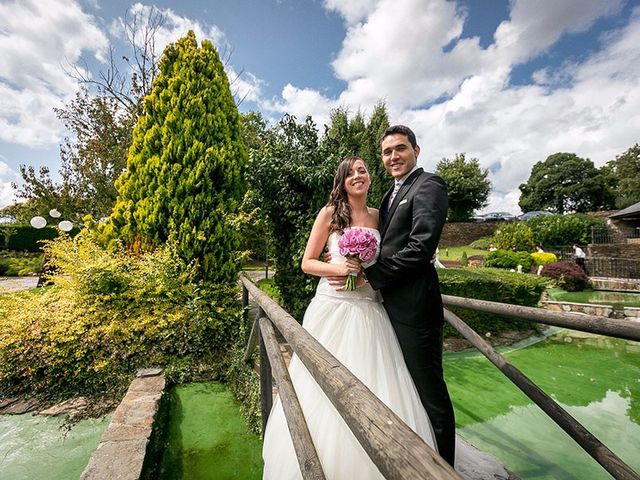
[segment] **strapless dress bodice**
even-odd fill
[[[316,295],[324,295],[339,298],[343,298],[353,300],[362,299],[360,300],[379,301],[379,295],[368,283],[354,291],[336,291],[334,287],[329,284],[327,278],[322,277],[317,285]],[[336,264],[343,263],[346,259],[340,252],[338,244],[340,238],[342,234],[338,232],[334,232],[328,237],[327,246],[328,251],[331,255],[331,264]],[[353,227],[370,231],[374,234],[378,241],[378,246],[375,257],[377,259],[380,249],[380,234],[377,229],[368,227]]]

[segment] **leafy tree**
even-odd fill
[[[300,268],[300,264],[308,236],[317,213],[327,201],[338,157],[326,155],[321,145],[317,129],[310,117],[298,124],[294,116],[286,115],[267,133],[264,148],[251,152],[248,171],[251,175],[254,189],[271,229],[270,235],[274,243],[276,266],[275,282],[282,295],[284,306],[295,318],[302,321],[302,315],[314,291],[316,279],[304,274]]]
[[[392,177],[388,175],[381,160],[380,140],[384,131],[389,125],[388,115],[384,103],[377,103],[367,124],[359,111],[350,121],[347,109],[340,108],[333,111],[330,118],[330,125],[326,127],[325,134],[321,140],[323,148],[335,163],[345,156],[356,155],[364,159],[368,167],[372,182],[368,197],[368,204],[377,208],[380,204],[385,193],[391,184]]]
[[[601,229],[606,228],[606,223],[603,219],[583,214],[572,214],[568,215],[559,215],[541,216],[532,218],[523,223],[530,227],[533,233],[533,243],[545,246],[568,246],[574,243],[584,245],[591,242],[591,234],[592,228]]]
[[[30,201],[25,211],[40,215],[55,207],[66,218],[79,222],[87,213],[96,218],[108,216],[114,206],[116,195],[114,183],[125,167],[133,127],[142,109],[142,99],[148,94],[158,69],[158,57],[155,47],[155,36],[165,20],[164,15],[153,6],[149,11],[130,9],[120,25],[130,48],[130,53],[121,57],[127,65],[126,69],[121,69],[114,51],[110,51],[106,69],[90,75],[88,66],[73,67],[66,72],[81,85],[79,92],[64,108],[55,109],[57,116],[71,133],[61,145],[61,183],[53,182],[48,167],[42,167],[37,170],[32,167],[21,166],[22,185],[12,184],[18,197]]]
[[[572,211],[579,212],[593,211],[602,208],[609,208],[610,197],[605,176],[596,168],[591,160],[583,159],[572,153],[557,153],[549,156],[545,161],[538,162],[534,165],[529,178],[527,182],[519,186],[522,193],[519,201],[519,205],[523,211],[542,210],[549,210],[560,214]]]
[[[487,205],[488,196],[491,189],[491,183],[488,177],[488,169],[481,169],[478,159],[474,158],[467,160],[464,153],[457,154],[453,159],[444,158],[437,164],[435,173],[444,179],[448,187],[449,213],[448,217],[450,221],[464,221],[469,219],[474,211]]]
[[[126,170],[116,183],[119,195],[111,218],[112,230],[134,248],[160,245],[167,241],[175,243],[182,258],[198,260],[203,277],[214,282],[234,282],[238,267],[234,257],[238,244],[237,234],[232,227],[233,217],[244,192],[242,176],[247,157],[237,110],[224,69],[216,50],[210,41],[204,40],[199,48],[194,32],[190,31],[187,35],[165,49],[151,92],[145,99],[144,111],[135,128]]]
[[[640,171],[640,145],[636,144],[607,164],[603,169],[607,171],[612,175],[615,188],[615,204],[616,208],[622,209],[640,201]]]
[[[532,228],[525,222],[506,222],[495,231],[491,241],[498,249],[505,250],[514,250],[518,251],[531,252],[534,244]]]

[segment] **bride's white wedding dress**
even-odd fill
[[[374,290],[368,285],[351,292],[336,292],[323,277],[318,284],[316,294],[305,313],[303,327],[340,361],[429,445],[435,449],[431,426],[405,364],[400,347],[388,317]],[[369,458],[344,421],[295,354],[289,366],[289,371],[327,480],[378,479],[384,478]],[[274,403],[265,432],[263,452],[264,466],[263,479],[276,480],[301,479],[301,475],[281,404],[278,396]],[[329,238],[328,245],[333,264],[343,262],[338,246],[339,234],[334,232]],[[378,230],[370,229],[379,239]]]

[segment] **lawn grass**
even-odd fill
[[[476,249],[471,247],[467,245],[468,246],[443,247],[439,247],[439,259],[442,261],[459,261],[461,257],[463,252],[466,252],[467,257],[474,255],[481,255],[486,256],[489,252],[486,250]]]

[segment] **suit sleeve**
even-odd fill
[[[374,289],[379,289],[406,281],[409,276],[419,271],[427,269],[437,247],[446,218],[448,206],[447,193],[447,188],[443,179],[435,175],[431,175],[423,181],[418,180],[415,193],[411,192],[413,196],[410,225],[402,226],[389,225],[386,235],[394,235],[393,228],[400,228],[409,230],[408,241],[393,255],[378,259],[378,262],[365,270],[366,277]],[[389,241],[394,242],[392,237]]]

